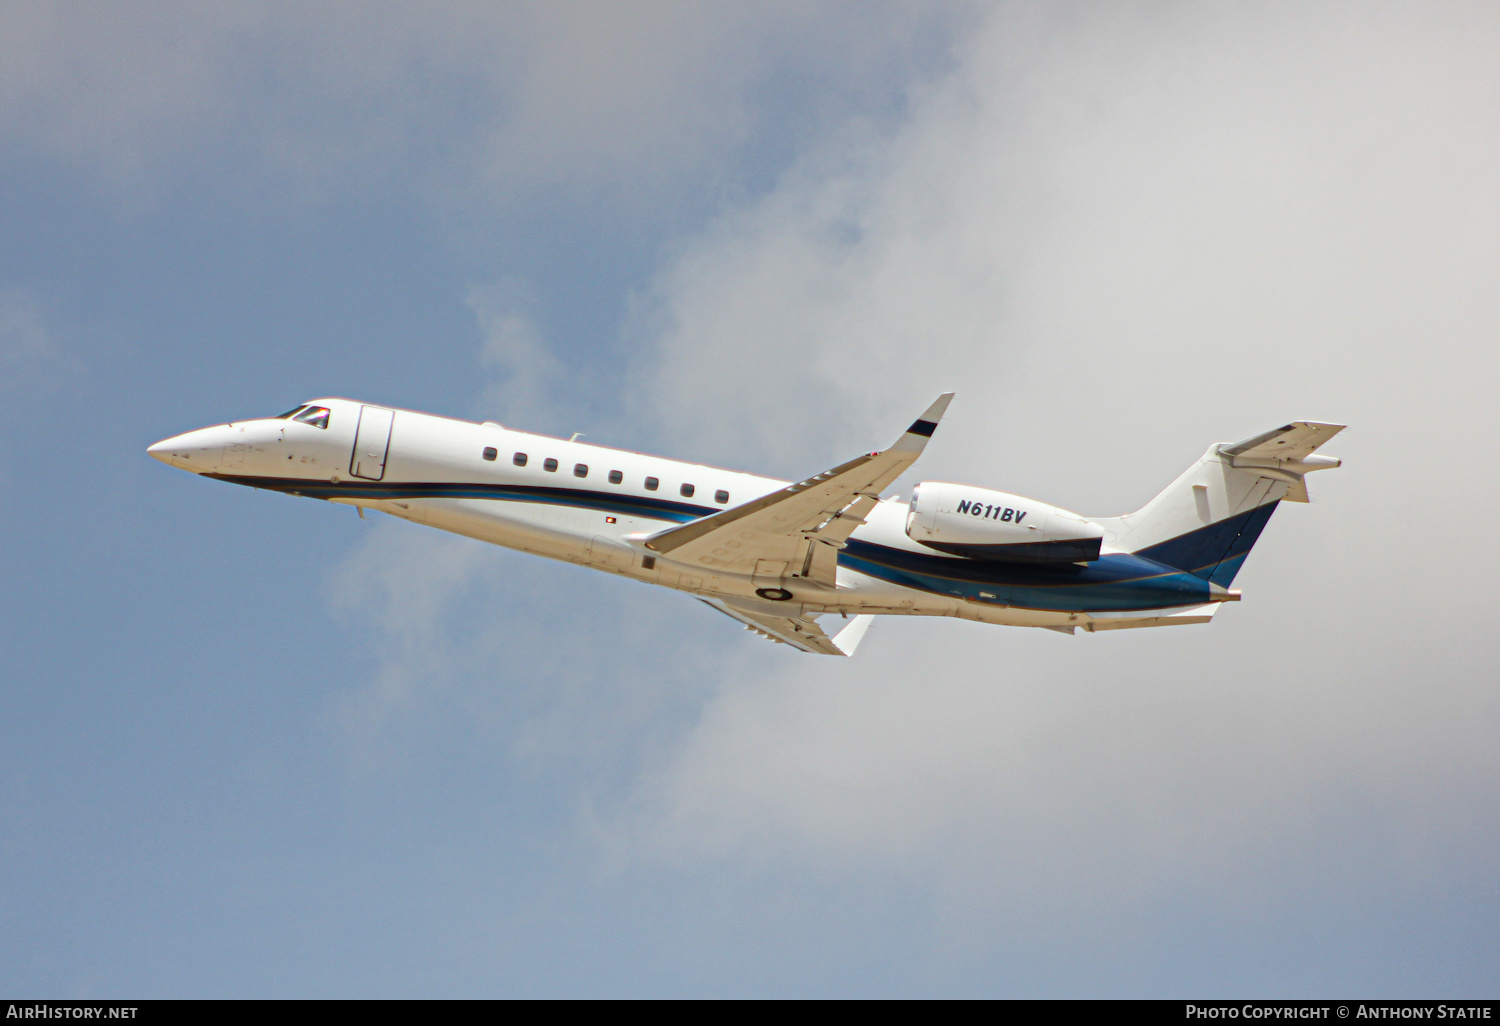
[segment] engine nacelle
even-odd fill
[[[921,482],[912,493],[906,525],[907,535],[913,540],[940,551],[977,559],[1035,563],[1092,561],[1099,559],[1104,529],[1071,512],[1029,499],[1001,492],[952,483]]]

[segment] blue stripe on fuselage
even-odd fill
[[[1136,554],[1108,554],[1086,565],[1006,563],[916,552],[852,538],[839,556],[839,564],[877,579],[931,593],[989,604],[1065,612],[1147,609],[1204,603],[1209,599],[1208,579]],[[362,498],[380,500],[435,498],[468,498],[555,504],[684,523],[718,512],[716,508],[652,497],[569,488],[456,482],[438,483],[332,482],[302,479],[206,474],[219,480],[316,498]]]
[[[908,587],[965,600],[1042,610],[1074,612],[1150,609],[1208,602],[1209,582],[1133,554],[1108,554],[1084,566],[1076,564],[1010,564],[931,555],[851,539],[840,557],[840,564],[872,577]]]
[[[721,511],[716,508],[652,497],[571,488],[455,482],[389,483],[352,480],[337,482],[289,478],[273,478],[216,474],[204,474],[218,480],[320,499],[355,498],[390,500],[429,498],[469,498],[564,505],[626,515],[681,522],[688,522]]]

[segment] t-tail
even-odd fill
[[[1189,573],[1227,589],[1280,501],[1308,502],[1304,474],[1340,466],[1341,460],[1312,454],[1345,426],[1300,420],[1233,445],[1217,443],[1142,510],[1117,518],[1090,518],[1105,529],[1107,541],[1115,547]]]

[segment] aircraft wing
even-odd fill
[[[838,551],[877,503],[879,493],[918,459],[954,394],[949,392],[939,397],[887,451],[865,454],[827,471],[741,505],[659,533],[644,541],[645,546],[678,562],[694,564],[713,570],[770,578],[801,577],[834,587]]]
[[[730,601],[717,599],[701,599],[707,604],[744,624],[746,628],[774,642],[788,644],[805,652],[838,656],[852,656],[873,617],[869,614],[856,615],[832,638],[812,619],[804,616],[792,617],[768,616],[738,608]]]
[[[1255,459],[1304,459],[1346,426],[1317,422],[1294,422],[1279,428],[1256,436],[1231,446],[1222,447],[1220,451],[1227,455]]]

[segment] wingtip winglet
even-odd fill
[[[923,441],[917,445],[925,445],[925,439],[930,438],[935,431],[950,402],[954,397],[955,393],[949,392],[941,395],[912,424],[903,435],[903,441],[908,436],[915,436]]]
[[[914,423],[909,431],[930,437],[955,395],[952,391],[940,395]]]

